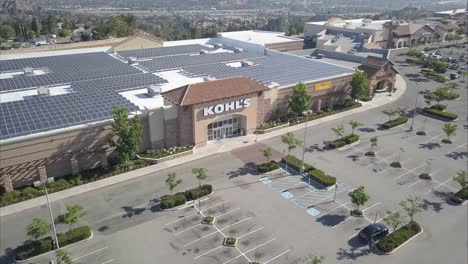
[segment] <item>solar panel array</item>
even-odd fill
[[[51,72],[43,75],[31,76],[17,75],[10,79],[2,79],[0,93],[9,93],[24,89],[34,89],[41,85],[54,85],[66,83],[71,86],[71,93],[52,96],[33,96],[23,100],[0,103],[0,140],[25,135],[78,125],[111,119],[113,115],[112,111],[115,106],[125,106],[130,112],[139,111],[138,107],[120,95],[121,91],[136,89],[154,84],[167,82],[154,74],[146,74],[125,63],[121,62],[102,52],[94,53],[41,57],[27,59],[7,60],[0,61],[0,70],[5,71],[16,71],[21,70],[25,67],[46,68]],[[6,82],[11,86],[3,86]]]
[[[135,50],[121,51],[117,53],[126,58],[130,57],[143,58],[150,58],[164,56],[169,56],[185,54],[199,53],[202,50],[212,50],[215,48],[210,48],[202,45],[196,44],[191,44],[193,45],[188,45],[168,47],[152,48]]]

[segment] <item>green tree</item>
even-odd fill
[[[272,155],[272,150],[269,146],[268,148],[262,150],[263,155],[266,159],[266,163],[269,163],[270,159],[270,158]]]
[[[352,135],[354,135],[355,129],[364,125],[363,123],[359,122],[360,121],[351,120],[349,123],[352,129]]]
[[[71,35],[72,32],[70,30],[66,29],[62,29],[58,32],[58,36],[63,37],[69,37],[67,36]]]
[[[66,18],[62,23],[61,28],[64,29],[69,30],[69,31],[73,30],[73,23],[71,19],[70,18]]]
[[[49,15],[46,20],[46,28],[48,33],[55,33],[55,27],[57,23],[57,17],[53,15]]]
[[[410,219],[410,222],[414,222],[413,221],[415,215],[423,210],[421,200],[419,197],[413,197],[411,196],[407,198],[407,199],[400,202],[400,205],[404,210],[407,214]]]
[[[111,143],[110,141],[111,146],[115,147],[117,152],[120,154],[120,160],[122,163],[126,163],[135,158],[140,145],[142,141],[142,136],[143,130],[141,122],[139,116],[137,115],[132,118],[128,118],[128,112],[126,108],[122,107],[115,107],[113,113],[114,111],[114,120],[112,124],[112,131],[113,137]]]
[[[325,257],[323,256],[305,256],[300,262],[300,264],[323,264],[325,261]]]
[[[168,174],[167,177],[166,181],[165,181],[168,186],[170,190],[172,196],[173,189],[175,189],[175,187],[182,183],[182,180],[176,178],[176,173],[172,172]]]
[[[34,33],[39,34],[40,32],[40,28],[38,22],[34,16],[31,21],[31,29]]]
[[[405,117],[408,113],[408,112],[406,108],[397,108],[397,109],[393,111],[400,117]]]
[[[339,126],[335,128],[331,128],[332,131],[337,135],[338,139],[344,136],[344,127],[343,125],[339,125]]]
[[[356,70],[353,75],[352,77],[351,86],[352,87],[351,96],[353,99],[357,99],[362,95],[364,95],[368,88],[368,80],[367,75],[364,71],[358,70]]]
[[[34,218],[32,223],[26,227],[27,231],[27,236],[35,240],[37,240],[41,237],[45,235],[50,231],[51,227],[51,225],[45,220],[41,218]]]
[[[296,84],[294,88],[293,89],[293,93],[289,101],[289,106],[290,110],[298,116],[302,115],[303,112],[309,109],[310,105],[310,96],[307,92],[306,90],[306,86],[304,83],[300,82],[301,83]]]
[[[447,136],[447,140],[450,141],[451,136],[457,135],[456,134],[458,127],[456,124],[448,123],[446,123],[443,127],[443,131],[446,135]]]
[[[61,249],[60,249],[56,251],[56,260],[57,264],[71,264],[73,263],[71,258],[69,254],[65,251]]]
[[[382,113],[383,113],[389,117],[389,121],[391,121],[396,114],[397,114],[395,110],[383,110]]]
[[[119,15],[118,16],[114,16],[111,18],[110,25],[110,34],[115,37],[124,37],[128,35],[129,30],[128,25],[124,17],[125,16]]]
[[[296,30],[295,26],[291,26],[290,30],[289,31],[289,36],[296,35],[297,34],[297,30]]]
[[[8,25],[3,25],[0,29],[0,37],[4,39],[8,40],[8,39],[16,36],[16,32],[14,28],[12,26]]]
[[[396,211],[393,212],[387,211],[387,217],[386,215],[383,219],[387,224],[393,228],[393,231],[391,232],[395,232],[395,230],[405,222],[405,217],[400,214],[400,212]]]
[[[302,140],[296,138],[294,134],[292,132],[288,132],[287,134],[282,136],[281,139],[283,144],[287,145],[288,152],[288,156],[290,154],[291,150],[295,149],[298,146],[302,146]]]
[[[56,223],[63,224],[67,224],[69,228],[69,230],[73,229],[76,224],[79,220],[80,219],[87,214],[87,210],[86,212],[81,205],[75,204],[73,205],[66,205],[66,213],[58,216],[55,220]]]
[[[378,137],[376,136],[371,138],[370,139],[370,152],[374,152],[375,147],[377,147],[378,143]]]
[[[359,210],[360,206],[364,205],[370,198],[370,197],[365,191],[365,190],[364,186],[361,186],[352,191],[348,194],[351,199],[351,202],[356,205],[358,212]]]
[[[208,174],[208,170],[205,168],[194,168],[193,167],[192,172],[196,177],[199,182],[199,187],[201,187],[201,181],[206,179],[208,177],[207,172]]]
[[[458,183],[459,183],[463,190],[464,189],[468,186],[468,176],[466,171],[464,170],[459,170],[461,171],[457,172],[457,176],[453,177],[453,180]]]

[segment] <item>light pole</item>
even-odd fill
[[[304,131],[303,146],[302,159],[300,172],[301,174],[304,173],[304,163],[306,139],[307,126],[308,118],[308,114],[312,113],[312,110],[309,110],[305,111],[301,114],[305,115],[305,124]]]
[[[54,236],[55,246],[56,244],[56,249],[60,249],[59,242],[57,236],[56,225],[55,227],[54,219],[51,207],[50,202],[48,195],[48,193],[46,185],[47,180],[43,181],[40,182],[43,184],[46,197],[46,199],[49,211],[49,214],[52,224]]]
[[[419,95],[420,90],[421,86],[421,82],[418,82],[417,94],[415,102],[415,104],[413,112],[413,117],[410,128],[409,129],[410,132],[413,131],[413,127],[414,123],[417,113],[417,106]]]

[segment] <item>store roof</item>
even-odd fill
[[[287,36],[282,32],[263,31],[257,30],[250,30],[248,31],[240,31],[228,32],[218,33],[219,36],[223,38],[228,38],[262,45],[279,43],[290,42],[303,41],[302,39],[294,37]]]
[[[188,85],[160,94],[166,99],[180,106],[186,106],[204,103],[234,97],[261,92],[267,89],[267,87],[251,79],[243,77],[234,77],[236,78],[231,78],[219,80],[215,80]]]

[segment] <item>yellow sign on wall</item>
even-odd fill
[[[323,82],[315,84],[315,91],[318,91],[330,89],[332,86],[332,82],[330,81],[325,81],[327,82]]]

